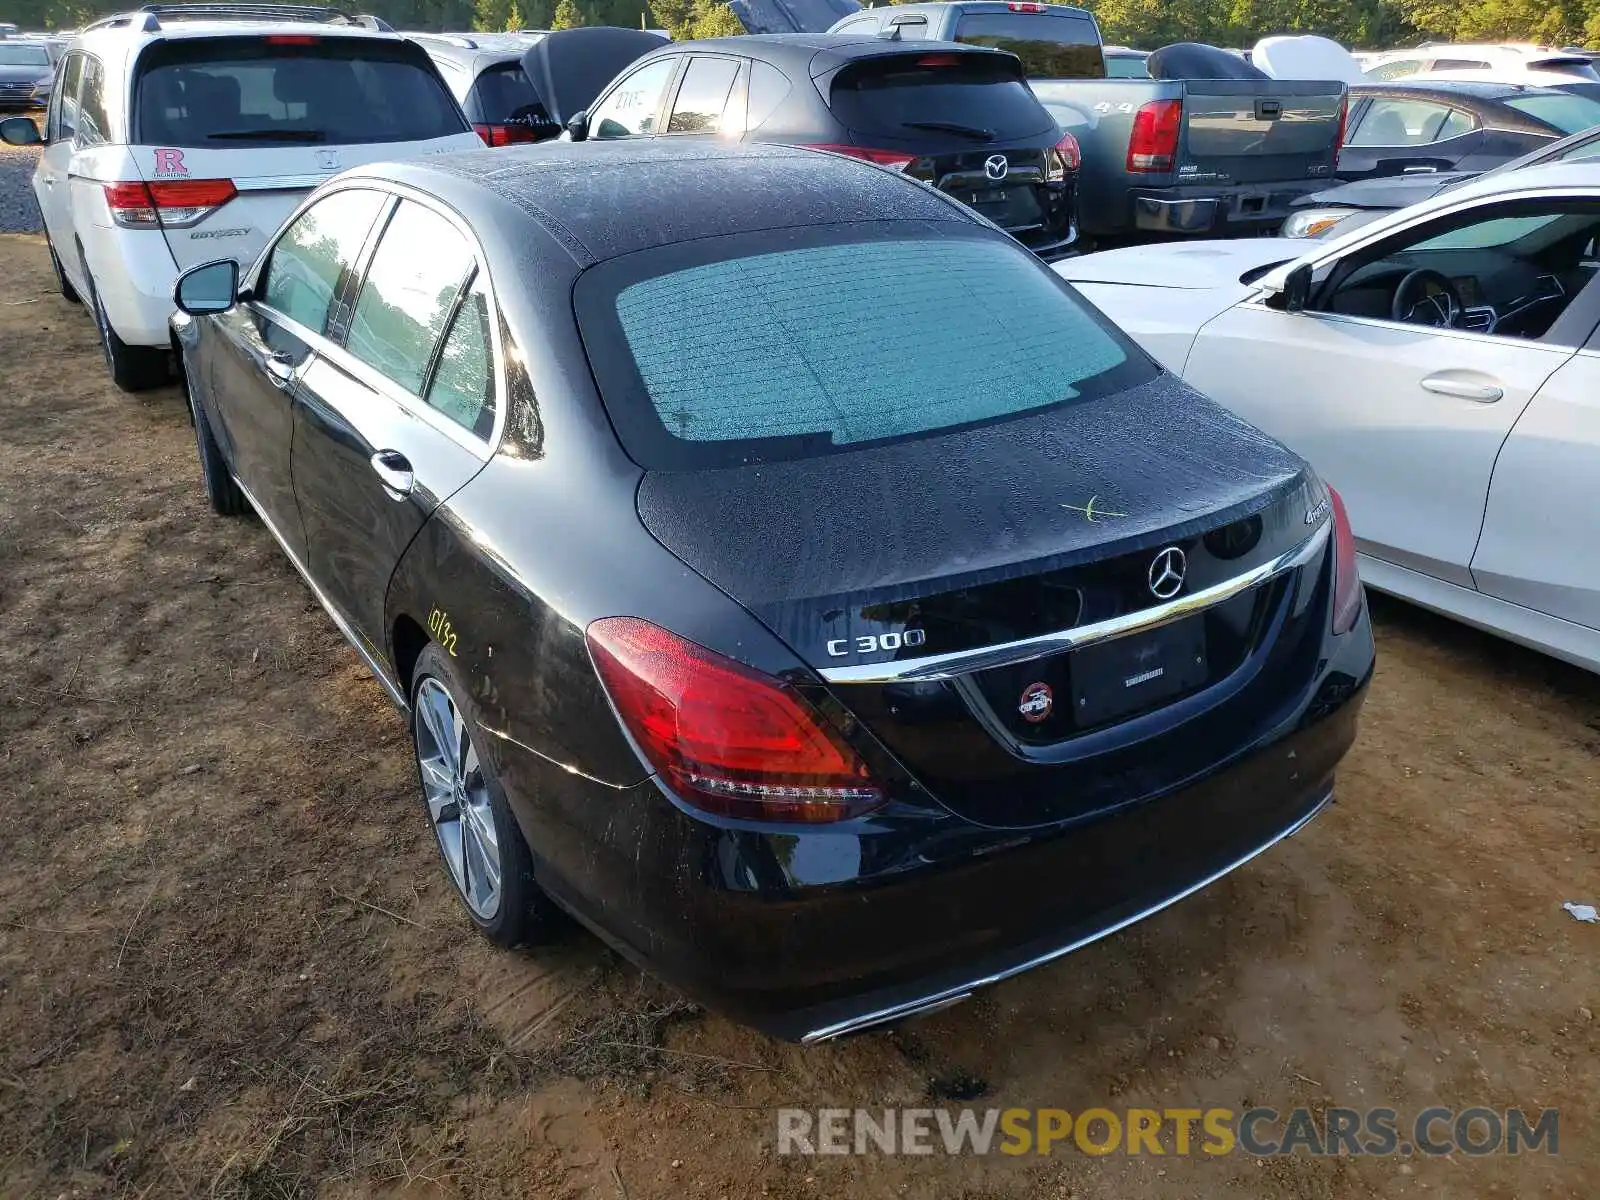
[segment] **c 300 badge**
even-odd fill
[[[1041,681],[1028,685],[1022,693],[1018,707],[1021,717],[1030,723],[1038,723],[1044,721],[1050,714],[1053,708],[1053,693],[1049,685]]]

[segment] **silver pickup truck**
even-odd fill
[[[1258,79],[1107,79],[1099,29],[1089,11],[1062,5],[1001,0],[958,0],[946,3],[911,3],[864,10],[838,21],[829,32],[875,33],[904,40],[937,39],[993,46],[1019,55],[1035,94],[1082,147],[1078,195],[1080,233],[1100,245],[1170,236],[1226,237],[1275,233],[1298,200],[1329,185],[1342,135],[1346,98],[1343,83]]]

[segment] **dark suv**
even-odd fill
[[[752,36],[671,44],[628,65],[590,107],[567,124],[574,140],[693,136],[811,146],[866,159],[924,181],[969,206],[1045,258],[1060,255],[1076,240],[1075,187],[1080,151],[1071,134],[1065,135],[1029,89],[1018,57],[1002,51],[959,44],[852,35],[798,34]]]
[[[428,34],[409,35],[427,52],[485,144],[499,146],[547,140],[560,134],[560,126],[552,122],[522,65],[523,53],[542,35],[539,30],[514,33]]]

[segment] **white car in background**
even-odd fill
[[[1413,49],[1390,52],[1364,63],[1364,72],[1368,81],[1385,82],[1436,79],[1451,79],[1486,82],[1552,85],[1600,81],[1593,60],[1586,56],[1554,48],[1525,44],[1463,44],[1427,43]]]
[[[312,188],[344,167],[482,146],[425,52],[375,19],[322,9],[251,3],[189,5],[157,5],[93,22],[74,40],[59,66],[34,184],[61,290],[69,299],[82,298],[95,317],[113,380],[126,391],[157,385],[168,380],[174,282],[189,267],[224,257],[251,265],[271,235]],[[39,134],[28,119],[0,121],[0,135],[15,145],[39,141]]]
[[[1367,584],[1600,672],[1600,181],[1600,163],[1573,161],[1475,180],[1325,243],[1248,240],[1151,245],[1069,259],[1053,266],[1171,371],[1305,456],[1345,499]]]

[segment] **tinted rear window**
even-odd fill
[[[1150,77],[1145,58],[1141,56],[1108,56],[1104,59],[1107,78],[1129,78],[1142,79]]]
[[[1508,105],[1534,118],[1545,122],[1564,134],[1574,134],[1600,124],[1600,102],[1585,96],[1564,93],[1542,95],[1538,94],[1510,97],[1505,101]]]
[[[141,57],[135,101],[136,122],[132,137],[134,143],[216,148],[276,145],[380,143],[433,139],[467,131],[463,115],[421,50],[409,43],[307,36],[310,42],[256,38],[196,39],[156,43]]]
[[[513,119],[548,118],[535,88],[518,63],[510,62],[484,70],[478,77],[473,90],[477,111],[474,119],[497,124]]]
[[[610,414],[629,454],[647,469],[673,469],[808,457],[988,422],[1106,395],[1152,378],[1155,368],[1027,251],[993,233],[951,224],[935,235],[862,227],[809,231],[800,246],[793,231],[711,239],[628,256],[586,272],[576,293],[580,326]]]
[[[838,73],[831,87],[830,108],[847,128],[859,132],[884,134],[902,139],[926,138],[940,131],[928,129],[929,122],[988,132],[989,140],[1025,137],[1054,128],[1053,120],[1021,78],[1014,61],[998,56],[930,52],[877,58],[849,65]]]
[[[993,47],[1015,53],[1022,61],[1028,78],[1103,78],[1107,74],[1100,44],[1094,25],[1088,20],[1046,14],[1008,13],[975,13],[962,16],[957,25],[955,41]]]

